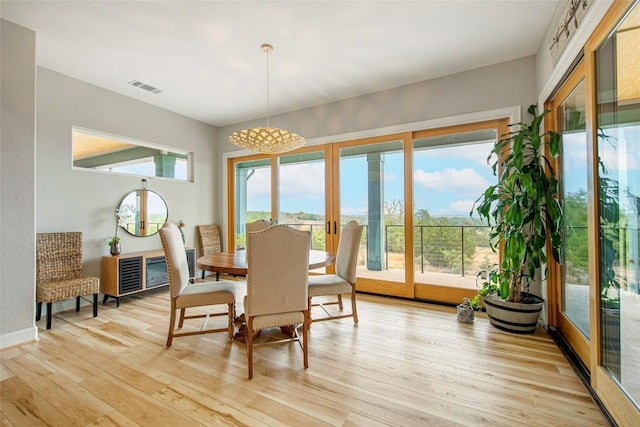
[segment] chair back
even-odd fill
[[[56,232],[52,233],[36,233],[36,264],[37,282],[48,282],[79,278],[82,276],[82,232]]]
[[[247,223],[245,227],[246,228],[245,241],[245,249],[248,250],[249,242],[249,233],[255,232],[263,230],[271,226],[271,221],[262,219],[249,223]]]
[[[308,302],[308,277],[310,242],[310,232],[298,230],[286,225],[275,225],[258,232],[251,233],[248,237],[249,241],[247,253],[248,272],[247,279],[247,302],[245,308],[246,315],[253,316],[306,310]]]
[[[200,256],[208,255],[220,252],[222,251],[221,239],[219,227],[216,223],[211,225],[197,225],[197,232],[199,240],[199,244]]]
[[[163,226],[159,233],[164,251],[167,267],[171,297],[176,298],[189,283],[190,277],[187,258],[184,243],[180,232],[177,226],[173,223],[167,222]]]
[[[338,250],[336,257],[336,274],[353,285],[356,280],[357,257],[363,228],[357,221],[353,220],[347,223],[343,228],[341,233]]]
[[[267,228],[271,226],[271,221],[262,219],[261,220],[257,220],[253,222],[249,223],[246,224],[246,230],[247,242],[248,240],[249,233],[259,231]]]

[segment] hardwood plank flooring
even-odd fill
[[[3,426],[210,426],[214,425],[283,426],[607,426],[605,419],[553,340],[541,330],[530,336],[514,336],[492,328],[481,314],[473,324],[457,323],[454,308],[368,295],[358,295],[360,324],[355,328],[351,318],[313,324],[310,333],[309,370],[303,370],[301,348],[295,343],[257,347],[254,352],[254,379],[248,380],[244,345],[228,341],[225,333],[176,338],[171,348],[164,347],[170,314],[167,288],[123,299],[118,309],[113,302],[100,306],[98,318],[92,318],[90,305],[77,312],[54,313],[52,330],[44,330],[44,320],[38,323],[40,340],[0,351],[1,420]],[[261,342],[279,337],[278,329],[261,334]],[[211,318],[209,322],[224,323],[225,318]],[[192,321],[184,329],[201,327]],[[238,289],[239,301],[245,291]]]

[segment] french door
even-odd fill
[[[244,248],[245,224],[256,219],[270,219],[312,232],[313,248],[336,252],[342,226],[351,219],[364,225],[357,268],[357,290],[379,294],[437,301],[455,304],[476,294],[476,277],[480,271],[498,262],[498,254],[491,251],[488,241],[488,226],[472,215],[473,202],[495,178],[486,159],[497,137],[507,131],[507,118],[414,132],[408,132],[307,147],[275,156],[253,156],[228,160],[229,226],[228,248]]]

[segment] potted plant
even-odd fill
[[[547,262],[547,243],[555,260],[559,262],[562,243],[561,229],[563,214],[558,199],[558,182],[552,163],[559,153],[561,135],[552,131],[540,133],[540,127],[547,111],[537,115],[535,105],[531,105],[527,110],[533,117],[530,123],[517,123],[509,126],[512,130],[499,138],[487,159],[488,163],[492,162],[493,173],[498,177],[498,183],[488,187],[476,201],[473,207],[482,219],[486,219],[491,228],[490,237],[492,250],[502,247],[502,258],[498,269],[489,274],[488,285],[480,290],[488,292],[492,283],[497,292],[480,295],[491,323],[501,329],[517,333],[533,333],[545,300],[529,292],[529,287],[536,274]],[[548,146],[544,146],[544,139],[548,139]],[[542,272],[541,277],[545,276],[546,272]]]

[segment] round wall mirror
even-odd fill
[[[120,203],[118,210],[120,217],[119,225],[132,235],[145,237],[153,235],[157,233],[166,221],[168,217],[168,211],[167,206],[163,198],[157,193],[151,190],[145,189],[139,189],[131,192],[124,197]]]

